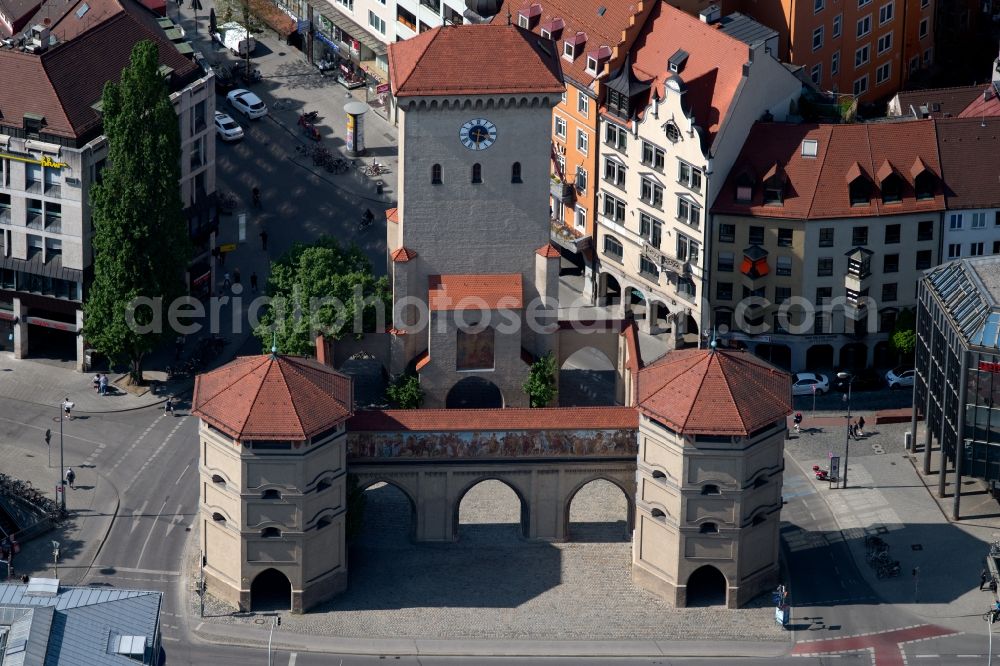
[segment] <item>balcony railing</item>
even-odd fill
[[[564,203],[571,203],[575,198],[575,189],[573,185],[574,184],[555,181],[550,181],[550,191],[551,195],[561,202]]]

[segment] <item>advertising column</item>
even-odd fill
[[[348,155],[353,158],[365,155],[364,134],[364,115],[369,109],[368,105],[359,101],[353,101],[345,104],[344,109],[346,116],[347,127],[346,146]]]

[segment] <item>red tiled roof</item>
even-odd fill
[[[986,127],[982,127],[982,120],[975,118],[950,118],[935,120],[941,163],[948,186],[946,196],[949,209],[990,208],[1000,207],[1000,131],[1000,122],[994,119],[986,120]]]
[[[541,256],[552,259],[561,257],[561,254],[558,248],[550,242],[537,249],[536,253]]]
[[[914,195],[912,166],[919,161],[940,180],[942,175],[933,120],[916,120],[884,123],[841,125],[794,124],[758,122],[754,125],[713,206],[713,212],[774,218],[813,219],[868,216],[944,210],[943,188],[939,186],[933,199],[917,200]],[[764,205],[760,179],[755,183],[751,202],[736,201],[738,181],[744,173],[763,174],[777,162],[782,167],[786,180],[783,205]],[[877,173],[884,174],[888,164],[904,182],[901,202],[897,204],[882,204]],[[849,183],[859,175],[869,179],[873,190],[869,206],[851,206],[849,196]],[[802,156],[803,140],[817,141],[816,157]]]
[[[983,86],[979,85],[952,87],[906,91],[902,91],[897,94],[901,114],[905,116],[918,117],[921,112],[921,107],[926,106],[931,117],[956,116],[982,93]]]
[[[415,370],[419,372],[422,368],[429,364],[430,360],[429,352],[424,351],[417,357],[415,365]]]
[[[724,121],[743,75],[743,65],[749,62],[749,48],[745,43],[690,15],[664,2],[658,2],[633,45],[633,71],[641,81],[653,80],[651,92],[663,100],[665,81],[673,76],[679,76],[687,88],[686,97],[697,124],[704,129],[709,145]],[[669,72],[668,60],[680,48],[689,54],[681,73],[676,74]]]
[[[556,45],[514,25],[503,23],[438,27],[401,42],[391,43],[388,48],[389,69],[392,92],[395,96],[474,95],[522,92],[561,93],[564,89]]]
[[[394,223],[398,224],[398,208],[390,208],[386,210],[386,218],[388,222]]]
[[[560,33],[552,35],[560,40],[556,45],[559,55],[563,52],[563,39],[574,41],[578,32],[586,33],[587,42],[583,50],[591,51],[603,46],[613,48],[621,44],[624,32],[643,11],[643,6],[649,3],[655,4],[655,0],[547,0],[541,3],[542,13],[532,24],[532,32],[540,35],[540,29],[558,18],[565,24]],[[564,58],[560,58],[564,76],[589,87],[596,77],[586,71],[586,54],[581,53],[571,62]],[[518,11],[527,11],[528,7],[538,3],[534,0],[509,0],[507,8],[512,14],[512,21],[517,22]],[[493,24],[506,23],[507,19],[506,11],[502,11],[493,18]]]
[[[213,371],[196,377],[192,412],[220,431],[237,440],[280,440],[303,441],[336,425],[352,415],[352,384],[349,378],[313,360],[299,357],[262,355],[241,357]]]
[[[86,0],[90,9],[80,19],[73,10],[60,15],[49,30],[62,41],[39,56],[6,49],[0,49],[0,111],[6,122],[20,125],[24,113],[36,113],[45,116],[45,132],[68,138],[81,137],[100,127],[101,119],[92,106],[100,100],[106,81],[119,81],[122,70],[129,64],[133,46],[145,38],[157,43],[161,63],[171,67],[175,81],[187,80],[200,69],[195,62],[179,53],[156,23],[156,17],[147,9],[132,0]],[[85,0],[78,0],[68,8],[83,4]]]
[[[997,93],[997,88],[991,84],[984,88],[981,87],[980,93],[971,101],[969,105],[958,114],[958,117],[965,118],[969,117],[976,118],[991,117],[1000,116],[1000,97]]]
[[[431,275],[428,279],[428,299],[431,311],[444,311],[485,308],[490,309],[519,309],[523,307],[522,275],[518,273],[511,274],[481,274]]]
[[[636,429],[638,425],[638,414],[634,408],[624,407],[573,407],[561,408],[455,409],[376,410],[357,412],[348,423],[348,430],[355,431],[489,431],[555,429]]]
[[[685,434],[711,434],[745,436],[788,415],[792,411],[790,375],[748,353],[728,350],[713,350],[686,349],[669,352],[657,362],[640,370],[638,378],[638,407],[645,415],[665,423],[672,429]]]
[[[417,256],[416,252],[404,246],[402,246],[394,251],[390,254],[392,261],[399,263],[404,263],[413,259]]]

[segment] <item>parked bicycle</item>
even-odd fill
[[[388,173],[388,168],[384,165],[374,161],[369,165],[363,165],[364,173],[367,176],[379,176]]]

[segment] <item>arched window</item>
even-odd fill
[[[512,164],[511,175],[511,182],[517,184],[522,183],[521,170],[521,166],[520,162],[515,162]]]
[[[701,525],[699,531],[703,534],[714,534],[718,533],[718,528],[715,522],[707,522],[702,524]]]
[[[478,184],[482,183],[482,169],[481,164],[477,163],[472,166],[472,177],[471,182],[474,184]]]
[[[212,519],[217,522],[225,523],[226,519],[222,514],[218,512],[214,512],[212,515]]]
[[[281,495],[279,491],[275,489],[269,489],[262,492],[261,499],[274,499],[279,500],[281,499]]]
[[[605,235],[604,238],[604,254],[615,261],[621,263],[623,260],[624,250],[623,245],[615,236]]]
[[[322,529],[328,526],[332,523],[332,518],[329,516],[324,516],[317,521],[316,526],[316,530]]]
[[[440,164],[432,164],[432,170],[431,183],[434,185],[438,185],[442,184],[442,170]]]
[[[659,470],[654,470],[652,475],[654,479],[665,479],[666,477],[665,473]]]
[[[755,479],[753,486],[755,488],[759,488],[765,485],[769,482],[767,476],[761,475]]]
[[[261,537],[266,538],[280,538],[281,534],[280,530],[276,527],[266,527],[261,532]]]
[[[705,484],[701,490],[701,495],[715,495],[722,494],[718,486],[714,484]]]
[[[655,508],[654,508],[651,512],[652,517],[657,518],[665,518],[665,514],[661,509]]]
[[[317,483],[315,490],[318,492],[324,491],[332,486],[332,480],[328,478],[324,478]]]
[[[761,513],[753,517],[752,521],[752,525],[756,526],[761,524],[766,521],[766,516],[762,513]]]
[[[213,483],[217,484],[226,485],[225,479],[219,475],[218,474],[214,474],[211,479]]]

